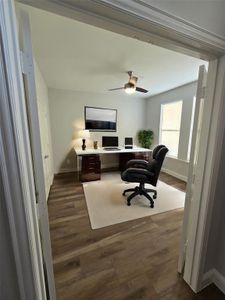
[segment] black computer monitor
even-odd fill
[[[128,146],[133,145],[133,138],[131,137],[125,137],[125,145],[130,145]]]
[[[118,147],[118,136],[102,136],[102,147]]]

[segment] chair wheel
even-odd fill
[[[125,192],[123,192],[122,195],[125,196]]]
[[[153,195],[153,199],[156,199],[158,197],[155,195]]]
[[[131,203],[129,202],[126,203],[128,204],[126,205],[131,206]]]
[[[152,208],[154,208],[154,203],[151,203],[150,206]]]

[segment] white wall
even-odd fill
[[[189,162],[187,161],[182,160],[167,156],[165,159],[162,169],[162,171],[169,174],[186,182],[187,182],[188,176],[188,172]]]
[[[112,108],[117,109],[117,132],[90,132],[91,137],[87,142],[88,146],[93,147],[93,140],[97,140],[101,147],[101,139],[103,135],[110,135],[119,136],[119,141],[120,145],[124,145],[124,139],[126,136],[135,138],[133,142],[137,144],[137,134],[138,130],[143,129],[145,125],[145,109],[146,103],[144,99],[137,98],[122,93],[121,94],[111,92],[103,94],[98,93],[78,92],[65,90],[53,89],[49,88],[50,113],[51,127],[53,146],[54,168],[54,172],[57,173],[65,171],[72,171],[76,170],[76,160],[73,146],[81,146],[81,139],[77,139],[77,132],[84,128],[84,106],[90,106]],[[102,167],[110,167],[118,165],[118,155],[106,155],[102,157]]]
[[[53,167],[53,161],[52,144],[50,126],[49,100],[48,97],[48,90],[47,86],[36,61],[34,63],[35,80],[38,109],[41,139],[42,153],[45,180],[46,196],[48,197],[50,186],[52,184],[54,172]],[[43,157],[48,156],[47,160]]]
[[[184,180],[186,180],[188,175],[188,167],[187,158],[189,142],[191,121],[193,102],[194,96],[196,95],[197,81],[171,90],[152,97],[147,99],[146,118],[146,127],[154,131],[154,145],[159,144],[159,132],[160,122],[161,106],[162,104],[169,103],[174,101],[183,100],[182,110],[181,127],[179,144],[178,159],[167,157],[164,164],[164,170],[171,174],[175,176],[175,175]]]
[[[49,95],[51,129],[53,145],[54,173],[72,171],[76,170],[76,161],[73,149],[73,146],[81,146],[81,139],[78,139],[76,133],[80,130],[84,128],[84,105],[93,106],[114,108],[118,109],[118,132],[109,133],[105,132],[90,133],[91,137],[87,142],[88,146],[92,147],[93,140],[97,140],[101,147],[101,139],[102,135],[118,135],[121,146],[124,142],[124,136],[133,136],[135,144],[138,144],[137,137],[138,130],[145,128],[153,129],[155,136],[154,141],[154,145],[158,144],[160,112],[161,104],[183,99],[183,105],[180,143],[178,159],[167,157],[164,164],[164,170],[172,175],[176,176],[183,180],[187,180],[188,170],[187,153],[188,149],[193,98],[196,92],[197,83],[192,83],[149,98],[146,100],[123,94],[119,96],[111,94],[103,94],[79,92],[49,88]],[[118,165],[118,155],[109,155],[101,157],[102,167],[112,167]]]

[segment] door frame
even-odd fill
[[[182,268],[182,257],[184,261],[184,279],[196,289],[195,284],[196,280],[193,284],[193,277],[197,274],[200,262],[200,257],[196,258],[198,254],[197,249],[200,245],[198,240],[196,240],[197,236],[198,225],[201,221],[200,219],[201,213],[200,209],[204,210],[202,205],[205,201],[203,194],[203,187],[208,188],[204,184],[205,176],[207,177],[205,170],[207,163],[207,149],[209,137],[211,117],[213,113],[213,105],[215,84],[208,85],[210,83],[215,83],[217,70],[217,61],[211,61],[209,64],[209,77],[207,74],[207,81],[204,77],[204,71],[199,73],[200,75],[196,97],[198,111],[201,99],[204,98],[204,102],[201,125],[201,130],[199,140],[199,148],[196,154],[196,148],[192,146],[190,159],[188,179],[186,199],[184,212],[183,231],[181,245],[183,244],[183,249],[181,246],[178,265],[178,271],[181,272]],[[197,130],[199,120],[197,119],[194,124],[195,130],[193,133],[192,143],[196,143]],[[194,163],[194,158],[197,153],[198,156],[197,163],[194,169],[193,167]],[[194,189],[194,200],[192,201],[193,194],[192,189]],[[199,200],[201,201],[196,201],[196,195]],[[195,259],[195,264],[193,263]]]
[[[28,121],[31,151],[33,166],[33,174],[36,192],[36,197],[38,205],[38,218],[41,237],[41,242],[43,257],[43,262],[45,266],[45,274],[47,279],[48,285],[47,289],[50,299],[56,298],[55,289],[55,285],[53,267],[53,263],[51,247],[50,232],[48,219],[47,195],[46,195],[44,170],[43,163],[41,140],[39,121],[37,97],[36,89],[33,52],[30,28],[29,16],[25,11],[21,11],[18,17],[19,24],[20,54],[22,65],[22,69],[25,94],[26,110]]]
[[[184,27],[182,23],[174,17],[165,16],[164,12],[159,19],[160,11],[158,13],[156,22],[155,13],[147,15],[145,14],[144,19],[150,21],[149,30],[154,26],[159,31],[155,33],[145,31],[134,26],[135,22],[131,25],[126,25],[127,17],[116,22],[112,21],[108,14],[110,9],[118,10],[120,15],[129,16],[133,21],[140,20],[140,14],[135,6],[130,5],[129,9],[120,6],[118,1],[95,1],[98,5],[95,12],[95,15],[88,12],[88,8],[84,9],[77,9],[78,18],[83,17],[83,21],[87,20],[86,23],[90,23],[94,20],[98,19],[102,27],[109,28],[116,27],[118,31],[123,34],[134,37],[134,32],[140,35],[145,42],[150,37],[154,40],[156,44],[166,48],[172,48],[177,51],[185,52],[190,55],[196,56],[202,53],[202,57],[212,60],[216,63],[218,57],[225,54],[225,44],[222,40],[204,32],[199,31],[193,26]],[[33,172],[31,164],[25,161],[28,154],[30,157],[30,149],[28,139],[27,125],[24,118],[24,109],[23,104],[24,98],[21,74],[21,66],[20,62],[15,12],[13,0],[4,1],[0,0],[0,10],[1,14],[0,23],[2,34],[2,40],[4,47],[4,55],[7,60],[8,84],[13,90],[15,94],[9,93],[9,102],[17,108],[17,114],[9,115],[9,119],[15,125],[10,132],[2,132],[15,139],[13,145],[19,155],[16,166],[20,167],[19,180],[11,181],[11,186],[15,188],[23,186],[26,197],[22,197],[22,201],[26,208],[30,202],[30,198],[34,197],[34,189],[31,189],[30,183],[26,181],[27,176],[32,177]],[[195,254],[194,258],[195,262],[191,271],[191,280],[190,285],[194,291],[198,291],[201,287],[203,269],[206,251],[204,246],[207,246],[207,240],[209,232],[211,210],[213,203],[213,199],[219,166],[218,159],[221,155],[220,135],[224,133],[225,126],[222,121],[222,114],[225,110],[225,104],[223,103],[225,75],[224,71],[225,57],[218,59],[218,68],[213,75],[217,80],[211,84],[215,85],[215,92],[212,96],[213,105],[210,116],[209,138],[211,142],[206,150],[207,164],[204,165],[204,183],[207,187],[202,194],[201,209],[199,213],[199,221],[196,230],[196,239],[194,243]],[[28,278],[24,272],[24,282],[26,283],[32,280],[37,292],[44,292],[44,286],[38,284],[38,279],[41,283],[43,279],[42,269],[38,271],[38,267],[34,263],[39,245],[35,244],[28,224],[33,221],[33,216],[31,211],[25,209],[27,223],[25,232],[30,243],[34,243],[33,247],[28,247],[27,250],[33,260],[28,267],[32,267],[32,278]],[[58,11],[65,11],[65,6],[45,1],[43,9],[52,9],[53,5],[56,13],[56,5]],[[170,32],[170,39],[160,36],[162,28]],[[67,10],[72,18],[74,7],[69,6]],[[171,31],[171,25],[174,22],[177,26],[174,31]],[[22,265],[18,264],[18,272],[23,273]],[[184,38],[179,43],[177,40],[177,31],[179,36]],[[20,253],[21,257],[26,260],[25,253]],[[40,5],[40,1],[31,1],[35,7],[35,2]],[[100,3],[107,11],[101,11]],[[19,132],[20,139],[14,137]],[[191,38],[189,45],[188,40],[193,34],[194,38]],[[129,2],[136,5],[134,0]],[[202,51],[207,48],[211,51]],[[25,287],[21,282],[21,288]],[[17,252],[15,247],[15,257]],[[204,255],[200,256],[203,251]],[[0,102],[0,109],[2,105]]]
[[[207,71],[204,64],[199,67],[198,77],[198,81],[196,93],[196,97],[195,104],[193,102],[193,106],[195,105],[194,111],[193,122],[193,127],[192,138],[190,142],[190,157],[188,171],[188,179],[186,188],[185,203],[184,209],[183,226],[182,237],[180,243],[180,253],[178,263],[178,273],[187,273],[187,270],[184,270],[186,255],[187,257],[187,251],[191,252],[190,251],[187,246],[188,236],[188,231],[194,234],[197,232],[193,231],[188,227],[193,225],[189,223],[189,217],[191,206],[191,198],[193,195],[193,185],[195,178],[194,171],[195,173],[194,164],[195,155],[199,153],[198,151],[196,154],[196,146],[198,135],[199,118],[201,105],[201,99],[204,98],[205,100],[205,93],[206,81],[204,78]]]
[[[208,73],[208,80],[212,80],[212,85],[206,87],[206,92],[205,97],[209,104],[206,108],[206,118],[210,111],[210,120],[203,120],[204,132],[209,132],[205,138],[208,140],[207,146],[205,158],[204,167],[203,185],[200,203],[198,205],[198,222],[196,230],[196,234],[194,243],[193,254],[190,261],[191,261],[192,270],[191,274],[186,274],[186,276],[190,281],[190,285],[194,291],[197,291],[205,286],[204,279],[204,269],[206,258],[208,241],[214,202],[218,174],[220,163],[220,159],[222,156],[222,148],[221,137],[223,137],[225,133],[224,115],[225,113],[225,55],[217,60],[210,62],[211,68],[215,70]],[[214,281],[213,277],[208,280],[207,286]]]
[[[38,216],[38,210],[36,204],[36,199],[30,143],[24,97],[24,90],[22,77],[17,27],[17,21],[15,13],[14,2],[10,0],[0,0],[0,44],[2,62],[1,65],[1,79],[0,84],[3,97],[0,102],[1,120],[0,136],[1,138],[0,144],[1,148],[0,155],[0,168],[3,175],[3,187],[5,194],[3,199],[7,212],[10,229],[10,235],[16,268],[18,284],[20,293],[17,298],[26,300],[33,299],[46,299],[46,288],[42,255],[42,250],[39,231]]]

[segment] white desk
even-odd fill
[[[77,148],[75,147],[74,149],[77,156],[80,156],[94,154],[105,154],[122,153],[126,153],[143,152],[152,152],[152,150],[145,148],[138,147],[134,147],[131,149],[126,149],[123,147],[117,147],[121,150],[104,150],[104,148],[92,149],[94,148],[87,148],[86,150],[82,150],[81,147]]]
[[[74,150],[76,154],[77,158],[77,171],[78,177],[79,179],[80,165],[80,159],[83,157],[81,156],[90,155],[96,154],[99,155],[116,154],[125,153],[146,152],[152,152],[152,150],[144,148],[134,146],[132,149],[126,149],[123,147],[117,147],[121,150],[105,150],[102,148],[95,149],[91,148],[86,148],[86,150],[82,150],[81,147],[75,147]]]

